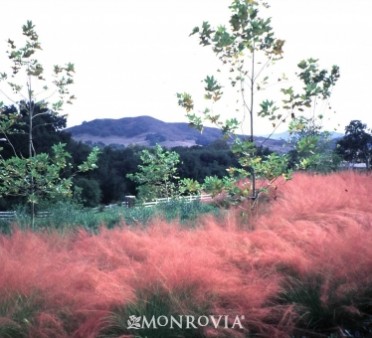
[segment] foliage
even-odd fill
[[[2,116],[1,131],[4,133],[11,130],[13,123],[7,123],[16,119],[18,114],[27,115],[29,120],[28,126],[29,146],[29,157],[35,154],[35,150],[33,146],[33,123],[36,118],[44,114],[55,114],[62,109],[64,102],[71,103],[76,98],[69,93],[69,88],[73,83],[74,64],[69,63],[64,66],[55,65],[53,70],[54,76],[52,83],[54,88],[51,93],[47,85],[42,86],[42,83],[46,81],[44,74],[44,68],[36,58],[35,55],[41,48],[39,37],[35,30],[35,27],[31,21],[28,21],[22,28],[26,40],[23,46],[18,48],[13,40],[8,39],[8,49],[7,53],[12,65],[10,74],[5,73],[1,73],[1,81],[6,82],[9,87],[16,96],[24,99],[13,99],[2,90],[2,93],[17,106],[17,113],[14,115],[9,115]],[[50,103],[52,110],[48,109],[48,103],[44,100],[49,97],[55,91],[58,97],[55,102]],[[39,106],[41,111],[35,113],[35,106]],[[24,76],[26,76],[26,80],[25,89],[23,84]],[[44,98],[38,93],[39,89],[44,94]]]
[[[29,203],[37,203],[37,200],[46,196],[53,198],[57,198],[61,196],[71,193],[71,180],[62,178],[60,173],[67,165],[67,159],[68,155],[65,151],[63,145],[60,144],[53,147],[54,153],[52,157],[45,153],[39,154],[30,158],[24,159],[17,157],[11,157],[10,159],[1,161],[2,169],[0,173],[0,180],[1,184],[0,193],[3,197],[5,195],[18,196],[26,196]],[[33,179],[29,179],[29,172],[31,172]]]
[[[179,156],[176,152],[164,150],[160,145],[156,145],[153,150],[144,149],[140,154],[141,163],[138,167],[138,171],[134,174],[129,174],[126,176],[139,184],[138,191],[138,197],[143,200],[152,200],[158,198],[163,198],[174,197],[178,195],[177,182],[179,178],[177,175],[177,165],[179,162]]]
[[[180,155],[180,164],[178,170],[181,178],[188,178],[202,183],[207,176],[216,176],[220,178],[226,175],[226,168],[239,166],[238,162],[231,150],[231,145],[222,139],[206,146],[200,147],[201,146],[187,147],[178,147],[171,149]]]
[[[271,153],[259,156],[257,155],[259,151],[251,142],[242,142],[237,140],[233,146],[232,150],[238,160],[240,167],[231,167],[227,169],[228,175],[221,178],[214,176],[210,176],[206,177],[203,183],[203,190],[215,197],[222,193],[223,199],[226,206],[239,204],[245,202],[248,198],[255,200],[261,192],[267,192],[275,180],[281,175],[287,180],[290,176],[291,172],[287,170],[288,164],[286,156],[282,156],[275,153]],[[261,183],[259,187],[257,186],[256,177],[261,178]]]
[[[291,177],[288,168],[288,157],[284,155],[271,154],[266,156],[258,156],[254,142],[254,121],[256,92],[262,90],[269,82],[269,76],[262,77],[267,67],[282,58],[284,41],[274,37],[274,33],[271,24],[271,19],[261,16],[260,10],[269,7],[265,2],[257,1],[233,0],[231,7],[230,29],[222,26],[213,29],[208,22],[204,22],[201,27],[194,28],[192,34],[199,34],[200,44],[204,46],[210,46],[224,65],[228,65],[230,76],[230,85],[235,88],[238,84],[238,91],[241,97],[243,118],[248,111],[250,118],[250,133],[249,142],[237,139],[234,152],[239,158],[239,163],[242,168],[229,168],[230,178],[214,180],[214,190],[218,186],[239,200],[250,195],[256,196],[255,183],[256,176],[268,181],[269,186],[278,177],[282,175],[286,178]],[[337,66],[333,66],[330,72],[320,69],[315,59],[302,60],[298,65],[300,71],[297,75],[303,86],[302,91],[298,92],[292,87],[281,89],[284,96],[282,107],[278,107],[273,100],[265,100],[261,102],[258,116],[268,118],[272,123],[274,130],[282,123],[291,118],[291,132],[300,132],[300,122],[306,122],[305,127],[309,127],[312,131],[312,136],[317,127],[315,119],[307,120],[301,114],[307,108],[315,108],[317,100],[327,100],[339,76],[339,70]],[[239,125],[239,121],[235,118],[230,118],[222,122],[220,114],[215,112],[215,103],[220,100],[223,94],[222,87],[214,76],[207,76],[205,80],[205,99],[211,103],[211,107],[204,110],[202,116],[194,113],[194,102],[191,95],[187,93],[177,93],[178,102],[184,109],[191,125],[202,132],[204,121],[215,124],[227,135],[233,134]],[[318,152],[314,158],[311,146],[322,141],[303,137],[298,145],[297,155],[301,167],[315,167],[319,161]],[[250,177],[252,181],[252,186],[245,185],[242,191],[232,185],[233,176],[238,180]],[[322,149],[317,145],[317,151]],[[249,188],[252,193],[248,193]],[[323,117],[319,114],[318,118]]]
[[[106,204],[106,205],[123,201],[126,195],[134,195],[136,192],[136,183],[126,177],[126,174],[131,173],[135,173],[140,162],[140,152],[145,148],[136,146],[123,148],[115,148],[111,146],[105,146],[101,151],[97,164],[98,168],[96,170],[85,173],[83,175],[77,174],[76,179],[81,177],[99,182],[99,186],[102,194],[101,195],[100,204]],[[72,160],[73,163],[80,163],[89,153],[91,151],[89,146],[82,143],[73,144],[68,148],[73,157]]]
[[[322,131],[321,121],[324,119],[324,111],[316,112],[316,108],[322,101],[330,108],[328,101],[331,95],[331,91],[337,82],[340,75],[338,66],[333,66],[330,71],[323,69],[319,69],[318,60],[309,58],[311,59],[303,60],[298,64],[299,72],[297,75],[302,84],[302,91],[298,92],[292,87],[282,89],[282,93],[286,96],[283,102],[282,110],[275,106],[271,107],[271,111],[262,108],[261,115],[268,116],[270,120],[274,120],[283,119],[283,115],[280,111],[288,111],[284,116],[284,121],[291,115],[291,120],[289,126],[289,131],[292,137],[290,144],[294,145],[294,150],[291,154],[295,169],[310,170],[324,172],[335,170],[338,166],[339,160],[333,151],[329,133]],[[306,114],[306,110],[310,112],[310,118]]]
[[[293,150],[289,151],[290,164],[293,169],[300,170],[305,170],[319,172],[328,172],[336,170],[339,166],[340,158],[334,151],[335,143],[331,140],[329,132],[322,131],[321,126],[312,126],[312,121],[303,117],[297,118],[291,126],[291,138],[289,143],[293,145]],[[294,126],[300,124],[301,128],[294,130]]]
[[[260,154],[260,150],[256,146],[250,142],[241,141],[238,138],[232,148],[233,152],[238,158],[240,165],[246,170],[242,172],[246,178],[249,174],[253,172],[256,176],[270,181],[274,180],[281,175],[287,178],[290,174],[287,170],[287,157],[284,155],[279,155],[275,153],[264,154]],[[235,171],[232,167],[229,171]]]
[[[140,200],[146,200],[150,201],[159,198],[177,198],[183,195],[191,194],[192,195],[199,194],[203,191],[210,193],[214,196],[218,194],[223,189],[227,186],[218,182],[227,182],[227,178],[221,180],[216,176],[206,176],[203,182],[199,182],[192,178],[179,178],[177,164],[178,166],[180,155],[175,151],[170,151],[164,150],[159,144],[152,150],[144,149],[141,153],[141,157],[142,164],[138,166],[138,172],[134,174],[130,173],[126,176],[141,185],[138,188],[138,196]],[[209,156],[208,152],[204,151],[201,156]],[[212,180],[216,184],[212,188]]]
[[[216,197],[226,186],[228,186],[232,183],[234,184],[235,181],[231,182],[231,180],[226,177],[220,178],[216,176],[210,176],[206,177],[203,183],[203,189],[208,193],[212,195],[212,197]]]
[[[77,173],[73,180],[75,185],[79,183],[80,178],[83,179],[93,180],[99,183],[101,194],[100,204],[110,204],[122,202],[126,195],[135,195],[138,183],[128,178],[126,174],[134,174],[138,171],[138,167],[141,163],[140,157],[141,153],[145,148],[138,146],[131,146],[120,148],[116,148],[112,146],[105,146],[101,151],[97,164],[98,168],[92,171],[83,174]],[[216,176],[220,178],[226,175],[226,169],[230,167],[236,167],[240,165],[231,151],[230,145],[222,141],[218,141],[207,146],[177,147],[170,149],[179,155],[179,162],[177,166],[177,176],[181,177],[178,183],[178,188],[181,195],[195,194],[199,191],[199,187],[207,176]],[[83,161],[88,155],[91,149],[88,145],[72,141],[69,141],[66,147],[67,151],[71,154],[71,165],[75,166]],[[92,200],[91,204],[96,203]]]
[[[372,134],[366,131],[367,125],[358,120],[352,120],[349,125],[345,127],[345,135],[342,139],[337,142],[337,147],[336,151],[344,160],[350,163],[365,163],[367,169],[369,169],[372,157]]]
[[[229,78],[231,86],[237,89],[238,94],[240,95],[243,107],[243,120],[248,111],[250,127],[250,141],[253,142],[254,106],[254,96],[255,92],[262,89],[267,83],[268,77],[262,78],[262,74],[267,67],[282,57],[284,41],[276,38],[271,25],[271,19],[261,16],[260,9],[268,6],[264,1],[234,0],[229,8],[231,8],[230,27],[220,26],[213,28],[209,22],[205,22],[199,27],[194,28],[191,35],[198,34],[201,45],[210,47],[223,64],[229,67]],[[205,109],[202,119],[192,112],[194,106],[191,95],[184,93],[178,95],[180,105],[186,109],[190,122],[201,130],[204,119],[220,126],[225,133],[233,132],[238,126],[238,121],[235,117],[222,122],[219,114],[212,109]],[[214,76],[206,76],[205,81],[205,98],[213,104],[222,98],[222,87]],[[248,94],[245,93],[248,86]]]
[[[52,156],[45,153],[36,153],[34,139],[35,128],[42,126],[47,122],[52,122],[51,128],[59,128],[64,126],[64,120],[59,118],[57,114],[63,107],[64,103],[71,103],[75,98],[69,91],[69,87],[73,84],[74,64],[68,63],[64,66],[55,65],[53,69],[54,78],[51,82],[53,89],[45,85],[46,81],[43,67],[36,57],[36,53],[41,50],[41,46],[38,35],[32,22],[28,21],[22,28],[25,43],[19,48],[13,40],[8,39],[8,49],[7,53],[11,64],[11,73],[4,72],[0,74],[0,82],[5,83],[12,92],[9,96],[2,87],[1,93],[16,106],[16,111],[10,110],[1,102],[0,107],[4,113],[0,115],[0,131],[13,150],[13,157],[5,159],[3,156],[0,161],[2,187],[0,191],[0,196],[25,196],[30,204],[34,223],[35,205],[41,198],[48,197],[53,199],[58,196],[71,194],[71,179],[62,177],[62,172],[67,168],[69,155],[61,144],[57,144],[52,147]],[[16,149],[7,134],[26,132],[28,150],[27,155],[23,153],[23,148]],[[88,156],[87,160],[78,166],[79,171],[84,172],[95,168],[98,155],[98,149],[94,149]],[[58,96],[54,102],[46,102],[54,96]],[[42,124],[34,124],[38,122]]]
[[[72,196],[72,177],[63,177],[63,171],[70,165],[68,161],[69,153],[65,151],[65,147],[62,143],[52,146],[53,153],[50,157],[47,153],[41,153],[28,158],[21,158],[17,156],[12,157],[7,160],[0,159],[0,165],[2,170],[0,172],[0,196],[22,196],[27,198],[27,201],[33,205],[46,198],[56,200],[62,196]],[[96,168],[96,163],[99,151],[96,147],[89,155],[86,161],[79,166],[78,170],[82,172],[88,171]]]
[[[34,113],[36,116],[33,121],[33,142],[36,153],[52,153],[52,145],[59,143],[67,143],[71,142],[71,136],[61,129],[66,128],[66,116],[58,114],[49,110],[49,109],[38,104],[35,104],[34,109]],[[0,133],[0,137],[8,140],[1,143],[3,149],[1,153],[3,158],[7,159],[15,155],[22,157],[29,157],[28,141],[29,117],[25,102],[21,101],[18,106],[12,105],[3,107],[1,115],[4,119],[7,116],[16,116],[17,118],[10,130],[4,133]]]
[[[202,190],[202,185],[197,181],[193,179],[188,178],[184,178],[179,181],[179,186],[178,188],[181,195],[189,194],[194,195],[200,194]]]
[[[329,71],[325,69],[319,69],[319,64],[317,59],[309,58],[298,63],[299,72],[296,74],[302,86],[301,91],[292,86],[291,87],[280,89],[285,98],[282,101],[282,107],[276,106],[274,102],[266,100],[261,103],[261,110],[258,114],[263,117],[268,117],[271,121],[279,120],[286,121],[287,118],[291,117],[290,131],[295,132],[307,128],[313,133],[320,127],[317,121],[324,119],[324,112],[321,112],[316,115],[316,105],[323,101],[327,103],[331,95],[331,91],[337,82],[340,76],[339,67],[335,65]],[[312,109],[311,114],[311,118],[306,118],[305,113],[306,109]],[[274,128],[277,124],[273,122]]]
[[[99,184],[99,182],[95,180],[82,177],[77,177],[74,181],[74,197],[77,201],[81,203],[86,207],[94,207],[100,204],[101,198],[101,190]]]

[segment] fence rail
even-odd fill
[[[172,198],[159,198],[149,202],[145,202],[140,204],[135,203],[135,199],[134,196],[130,196],[129,195],[130,199],[126,200],[119,204],[112,204],[104,206],[104,209],[109,209],[114,208],[118,206],[127,207],[125,208],[138,207],[152,207],[157,205],[161,203],[168,203],[177,200],[181,201],[185,201],[186,203],[198,200],[201,201],[210,201],[212,198],[212,196],[208,194],[204,194],[202,195],[195,195],[183,196],[176,198],[178,199]],[[95,210],[100,210],[100,208],[96,206]]]
[[[13,220],[17,217],[16,212],[17,211],[0,211],[0,220]]]
[[[193,201],[207,201],[212,199],[212,196],[210,195],[191,195],[187,196],[183,196],[177,199],[178,200],[185,201],[186,203],[190,203]],[[160,198],[152,201],[143,203],[142,206],[147,207],[152,207],[162,203],[168,203],[175,200],[176,199],[170,198]]]
[[[15,211],[0,211],[0,220],[10,220],[8,221],[15,220],[17,217],[17,212]],[[52,215],[51,214],[51,213],[47,211],[41,211],[36,213],[36,218],[46,218]]]
[[[102,207],[98,207],[92,209],[98,212],[101,208],[108,209],[114,208],[120,206],[127,208],[136,206],[137,207],[144,207],[146,208],[155,206],[162,203],[169,203],[176,200],[181,201],[188,203],[195,201],[210,201],[213,197],[210,195],[205,194],[201,195],[196,195],[182,196],[176,199],[172,198],[162,198],[156,199],[152,201],[140,204],[136,204],[131,201],[130,203],[127,201],[122,202],[120,205],[116,204],[112,204]],[[9,221],[17,219],[17,215],[16,211],[0,211],[0,220],[7,220]],[[40,211],[36,213],[36,218],[43,219],[50,217],[53,213],[46,211]]]

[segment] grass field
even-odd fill
[[[118,224],[93,228],[72,226],[61,231],[49,226],[48,231],[13,230],[11,234],[0,235],[0,337],[64,338],[73,337],[289,337],[372,337],[372,176],[350,173],[339,173],[325,176],[298,174],[289,182],[279,182],[269,201],[257,203],[259,212],[252,215],[248,206],[178,222],[175,218],[163,219],[159,216],[147,219],[145,227],[139,221],[127,225],[123,216]],[[229,319],[217,325],[200,325],[195,328],[173,328],[167,327],[128,329],[129,316],[150,318],[154,316],[182,316],[183,320],[191,316],[223,316]],[[237,315],[241,320],[242,327],[232,325]]]
[[[128,226],[145,227],[150,223],[152,219],[160,217],[167,221],[178,220],[183,226],[190,227],[194,226],[198,217],[204,214],[220,215],[222,211],[212,204],[202,203],[196,200],[191,202],[183,200],[176,200],[165,203],[160,203],[152,207],[144,207],[140,205],[132,208],[127,208],[119,204],[94,208],[84,208],[78,205],[66,202],[62,202],[49,206],[43,207],[44,217],[35,217],[35,231],[50,229],[62,231],[67,231],[78,228],[82,228],[94,233],[98,231],[100,227],[112,228],[123,225]],[[0,233],[9,234],[12,232],[12,227],[16,224],[18,229],[30,229],[31,217],[24,207],[20,207],[15,210],[16,214],[16,218],[12,220],[0,218]]]

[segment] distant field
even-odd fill
[[[15,230],[13,234],[0,236],[0,337],[82,337],[322,337],[340,337],[348,332],[350,337],[372,337],[372,176],[346,172],[326,176],[298,174],[289,182],[279,182],[269,202],[259,202],[260,213],[247,221],[245,216],[249,210],[238,208],[218,217],[209,216],[198,219],[192,228],[174,221],[154,220],[147,226],[121,224],[113,229],[101,228],[96,235],[84,230],[32,232]],[[131,315],[137,318],[156,316],[229,316],[230,322],[185,329],[172,329],[168,327],[128,329],[128,321]],[[232,321],[237,315],[241,320],[242,327],[234,326]]]

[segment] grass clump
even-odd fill
[[[154,338],[172,338],[176,337],[185,338],[203,338],[207,336],[203,333],[203,327],[193,328],[187,328],[187,322],[186,315],[198,316],[208,314],[208,307],[197,302],[193,302],[192,292],[181,290],[171,292],[168,290],[155,290],[152,292],[138,292],[137,301],[131,303],[124,306],[118,306],[114,307],[109,316],[104,321],[104,327],[99,336],[101,338],[110,338],[119,337],[125,335],[132,335],[139,338],[151,337]],[[158,325],[156,320],[160,317],[165,319],[165,316],[169,320],[168,325],[164,326]],[[173,323],[170,329],[170,317],[176,318],[178,324]],[[142,326],[142,321],[144,317],[150,324],[148,328],[147,325]],[[131,323],[138,327],[137,329],[127,328]]]
[[[40,299],[36,294],[30,296],[16,292],[14,293],[5,294],[2,292],[0,303],[0,337],[5,338],[25,338],[29,336],[29,331],[31,326],[34,325],[39,312],[42,308],[42,303]]]
[[[351,285],[350,281],[329,279],[330,276],[319,274],[308,274],[304,276],[291,276],[287,278],[283,286],[283,290],[279,297],[278,302],[283,305],[293,306],[298,315],[298,319],[296,322],[294,332],[300,336],[308,334],[328,335],[332,335],[348,332],[348,337],[370,337],[372,333],[372,305],[371,301],[372,291],[372,285],[366,288],[358,287],[356,282]]]

